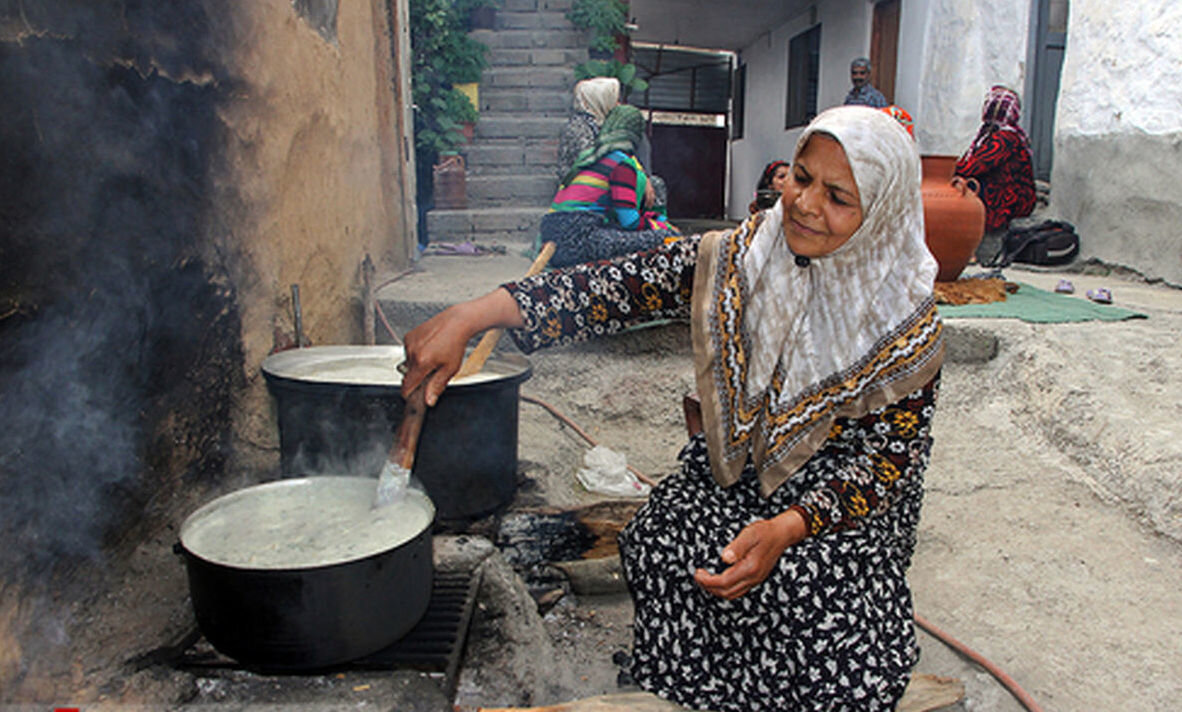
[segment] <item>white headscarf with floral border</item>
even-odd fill
[[[833,420],[840,416],[856,417],[901,398],[931,379],[943,360],[941,328],[931,295],[938,266],[925,245],[920,185],[920,164],[914,141],[894,119],[877,109],[846,105],[825,111],[806,127],[796,146],[797,156],[816,132],[831,136],[843,146],[861,196],[863,222],[847,242],[832,253],[812,260],[807,267],[797,266],[782,230],[783,202],[752,217],[731,233],[703,242],[694,298],[695,363],[715,478],[725,486],[737,479],[749,454],[754,461],[765,494],[769,494],[823,445]]]

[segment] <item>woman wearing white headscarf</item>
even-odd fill
[[[792,176],[778,205],[751,216],[735,230],[688,238],[650,251],[528,279],[447,311],[407,335],[408,366],[404,392],[427,380],[427,402],[434,402],[459,364],[467,338],[487,326],[515,326],[514,338],[525,351],[622,329],[641,320],[690,317],[696,377],[705,428],[681,451],[681,469],[663,480],[620,537],[622,560],[635,605],[634,643],[629,671],[640,686],[687,707],[723,712],[761,710],[892,710],[902,694],[917,656],[906,572],[914,546],[943,350],[942,329],[931,294],[937,265],[924,244],[918,154],[908,133],[888,115],[866,107],[841,107],[824,112],[807,127],[797,145]]]
[[[569,173],[577,157],[586,150],[594,148],[597,135],[608,113],[619,103],[620,93],[620,81],[613,77],[597,77],[579,81],[574,87],[572,113],[559,138],[557,175],[560,181]]]

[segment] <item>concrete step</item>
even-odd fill
[[[567,29],[519,29],[475,30],[469,33],[469,36],[486,45],[492,50],[503,49],[586,49],[589,43],[587,34],[568,25]]]
[[[520,12],[541,10],[544,11],[559,11],[564,13],[572,7],[574,0],[503,0],[500,7],[500,11],[511,12]]]
[[[499,68],[493,67],[485,70],[480,83],[482,91],[485,87],[494,88],[513,88],[569,91],[575,82],[573,66],[566,67],[558,66],[546,66],[544,67],[511,67]]]
[[[493,175],[467,175],[466,180],[466,191],[469,208],[506,206],[507,205],[544,207],[549,205],[557,188],[557,177],[550,172],[540,172],[534,173]]]
[[[491,173],[521,173],[540,172],[553,166],[557,160],[557,138],[542,139],[507,138],[505,139],[480,139],[467,148],[466,155],[469,176]]]
[[[518,12],[497,10],[494,30],[571,30],[575,29],[565,15],[565,11],[547,10],[525,11]]]
[[[585,50],[565,48],[549,49],[541,48],[517,49],[491,49],[486,56],[490,68],[503,68],[527,66],[552,66],[571,67],[588,60],[588,54]]]
[[[489,113],[481,116],[475,127],[477,140],[488,139],[557,139],[566,122],[565,118],[559,116],[545,117],[535,117],[506,114]]]
[[[482,115],[487,112],[507,114],[512,113],[537,117],[561,117],[565,119],[569,114],[573,97],[569,90],[546,89],[542,90],[527,90],[515,87],[511,88],[488,87],[481,85],[479,98]]]
[[[542,216],[547,213],[548,207],[518,207],[470,208],[463,210],[433,210],[427,213],[428,236],[430,241],[441,242],[459,242],[467,240],[479,243],[512,245],[511,249],[523,249],[533,244]]]

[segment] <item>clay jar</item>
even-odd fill
[[[976,180],[953,176],[956,160],[955,156],[925,155],[921,157],[922,169],[921,187],[927,246],[937,261],[939,268],[936,282],[956,281],[980,243],[984,233],[985,209],[978,195],[979,187]]]
[[[462,157],[458,155],[440,157],[439,161],[433,168],[434,207],[440,209],[463,209],[467,208],[466,193],[466,182],[464,162]]]

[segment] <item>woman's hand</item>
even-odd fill
[[[716,596],[730,600],[740,597],[765,580],[787,547],[800,541],[807,535],[803,517],[795,510],[789,510],[774,518],[757,521],[744,528],[735,539],[724,548],[721,557],[722,561],[730,566],[719,574],[712,574],[703,569],[698,569],[694,576],[696,582],[708,592]]]
[[[427,406],[433,406],[446,387],[448,382],[461,367],[467,344],[472,337],[488,328],[507,327],[519,327],[524,325],[516,302],[506,290],[498,289],[485,296],[450,307],[406,334],[405,338],[406,368],[402,378],[402,395],[407,398],[420,384],[425,382]]]
[[[646,209],[651,209],[655,202],[655,191],[651,179],[646,181],[646,184],[643,199],[643,204]]]

